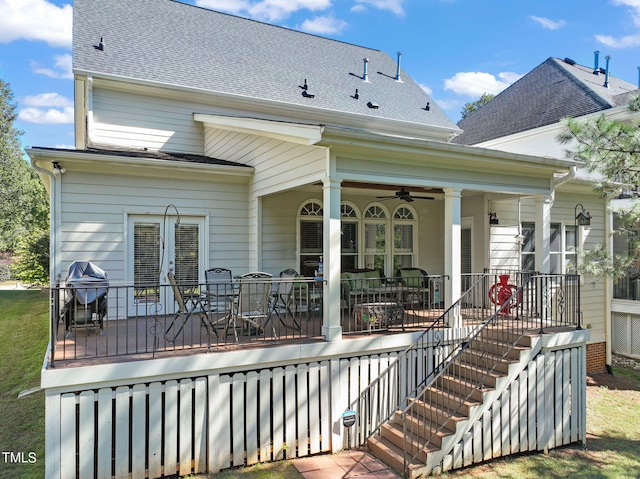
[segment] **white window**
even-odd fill
[[[303,204],[299,212],[299,262],[301,274],[311,277],[314,276],[318,268],[318,263],[323,251],[323,209],[321,203],[316,200],[309,200]]]
[[[521,253],[521,270],[526,271],[535,271],[535,223],[529,222],[522,222],[522,234],[524,237]]]
[[[575,225],[565,225],[563,230],[562,224],[558,223],[551,223],[550,254],[550,273],[555,274],[564,274],[570,271],[575,271],[577,247],[576,238],[577,240]]]
[[[411,267],[416,265],[415,257],[416,253],[415,249],[416,241],[415,235],[417,230],[416,214],[409,206],[401,205],[394,211],[393,220],[393,233],[394,237],[393,246],[393,269],[392,273],[395,274],[400,268],[407,267]]]
[[[385,209],[380,205],[375,204],[368,207],[364,215],[364,253],[365,267],[379,270],[382,274],[386,274],[389,268],[388,253],[388,242],[387,238],[388,230],[388,215]]]
[[[549,264],[551,274],[564,274],[570,271],[570,264],[576,265],[576,230],[574,225],[563,225],[560,223],[551,223],[550,226]],[[522,233],[524,237],[524,241],[522,247],[522,261],[521,266],[523,271],[535,271],[535,223],[522,222]]]
[[[358,212],[354,205],[344,202],[341,206],[341,267],[342,271],[347,271],[357,269],[359,261],[359,222],[360,220]]]

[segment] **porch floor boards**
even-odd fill
[[[267,324],[264,333],[260,335],[244,330],[237,324],[238,339],[237,344],[232,327],[225,333],[224,325],[218,322],[217,335],[205,328],[198,317],[191,317],[172,343],[164,335],[174,318],[167,316],[135,317],[119,320],[105,320],[102,333],[97,327],[76,327],[69,336],[63,324],[59,324],[55,349],[54,366],[63,368],[136,361],[149,359],[188,356],[205,352],[215,353],[241,349],[319,342],[324,340],[322,333],[322,317],[318,315],[307,316],[304,312],[294,317],[302,330],[297,329],[291,316],[283,317],[283,322],[276,316],[271,319],[275,328],[277,339],[273,335],[271,323]],[[408,312],[404,325],[400,323],[389,324],[386,328],[369,330],[347,314],[343,323],[343,336],[345,340],[371,335],[385,335],[425,329],[443,314],[442,308]],[[469,316],[462,310],[463,321],[468,325],[481,323],[476,309]],[[532,333],[539,332],[542,326],[537,319],[528,326]],[[510,317],[498,317],[499,321],[521,321]]]

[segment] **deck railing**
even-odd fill
[[[256,279],[245,285],[245,297],[265,295],[261,304],[245,305],[239,311],[240,279],[214,286],[203,284],[178,284],[176,293],[169,284],[109,285],[106,296],[94,295],[87,303],[77,300],[77,287],[58,285],[51,289],[51,340],[49,368],[58,360],[80,360],[131,355],[147,357],[163,353],[200,349],[209,350],[226,346],[260,343],[276,344],[295,340],[322,339],[323,307],[325,282],[300,277],[292,281],[278,278]],[[427,276],[418,284],[408,284],[399,278],[390,278],[381,283],[361,283],[356,291],[341,287],[341,324],[344,335],[430,328],[442,315],[444,293],[448,280],[443,276]],[[523,290],[521,301],[510,309],[535,310],[547,322],[557,320],[566,322],[564,307],[579,300],[570,296],[572,280],[567,276],[545,276],[544,284],[539,281]],[[462,301],[464,322],[480,321],[497,308],[490,295],[492,286],[499,283],[499,276],[484,274],[474,279],[479,283],[471,292],[467,291]]]

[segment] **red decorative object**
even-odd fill
[[[502,314],[508,315],[512,315],[512,309],[517,308],[518,304],[520,304],[522,300],[522,291],[518,291],[517,286],[509,283],[509,274],[499,275],[499,282],[491,286],[488,295],[492,303],[493,303],[500,307],[506,304],[502,310]]]

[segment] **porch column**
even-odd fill
[[[551,269],[550,256],[550,239],[551,231],[550,227],[551,219],[551,210],[554,200],[554,195],[535,198],[535,213],[536,217],[535,226],[536,231],[535,238],[535,270],[544,274],[550,273]]]
[[[323,314],[323,335],[327,341],[341,340],[342,336],[341,319],[341,299],[340,282],[341,260],[341,212],[340,208],[341,196],[341,181],[333,178],[324,178],[323,183],[323,255],[324,277]]]
[[[445,309],[449,308],[461,295],[461,189],[449,188],[444,188],[444,273],[449,277],[449,286],[445,288],[444,305]],[[457,324],[450,324],[451,327],[461,327],[461,319],[459,315],[455,315]]]

